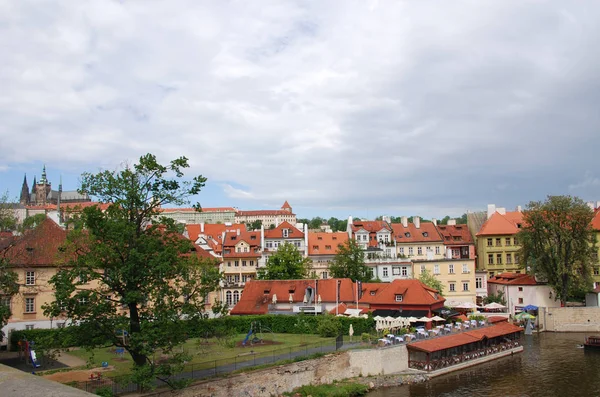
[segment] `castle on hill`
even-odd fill
[[[37,183],[35,175],[30,192],[29,188],[26,175],[25,175],[20,196],[20,203],[25,206],[37,206],[56,205],[60,203],[76,203],[91,202],[90,197],[86,194],[82,194],[75,190],[71,191],[62,191],[62,181],[59,183],[58,190],[52,190],[51,183],[47,180],[46,168],[44,164],[41,179]]]

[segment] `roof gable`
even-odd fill
[[[418,280],[414,279],[401,280],[397,279],[389,283],[363,283],[363,293],[360,302],[375,304],[389,304],[396,303],[396,295],[403,295],[402,304],[411,305],[430,305],[445,301],[445,299],[434,290],[426,286]]]
[[[304,233],[300,230],[286,221],[285,221],[281,223],[276,227],[277,228],[265,230],[264,233],[265,238],[287,238],[290,239],[295,238],[304,239]],[[287,237],[284,236],[284,229],[288,229],[288,233]]]
[[[59,248],[63,245],[67,237],[67,232],[50,219],[46,218],[35,228],[27,231],[20,237],[13,240],[12,246],[7,249],[6,256],[12,265],[35,266],[48,266],[55,265],[60,256],[60,252]]]
[[[339,245],[344,244],[348,241],[348,234],[344,232],[336,232],[332,233],[320,232],[308,232],[308,255],[333,255],[337,254]]]
[[[442,238],[435,225],[431,222],[421,222],[419,228],[416,227],[414,223],[408,223],[406,228],[402,223],[395,223],[391,225],[394,233],[394,239],[399,243],[414,243],[421,242],[425,243],[442,242]]]
[[[518,233],[519,227],[523,222],[523,218],[522,213],[518,211],[508,212],[503,215],[497,212],[493,213],[491,217],[483,224],[480,230],[476,235],[478,236],[495,235],[510,235]]]

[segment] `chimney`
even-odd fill
[[[414,216],[413,218],[413,222],[416,228],[419,229],[420,227],[420,217],[418,216]]]
[[[519,205],[516,207],[516,211],[518,212],[522,212],[522,209],[521,205]]]
[[[402,224],[404,228],[407,228],[408,226],[408,221],[406,216],[402,216],[401,219]]]
[[[352,225],[353,224],[353,220],[352,216],[349,216],[348,219],[348,225]]]
[[[490,219],[492,215],[496,212],[496,208],[495,204],[488,204],[487,209],[487,219]]]
[[[596,201],[596,208],[600,208],[600,201]]]
[[[264,249],[264,244],[265,244],[264,240],[265,240],[264,234],[265,228],[264,230],[264,226],[261,222],[260,237],[260,245],[261,249]]]
[[[505,207],[501,207],[496,209],[499,214],[504,215],[506,214],[506,209]]]
[[[592,210],[595,210],[594,202],[587,202],[588,207]]]
[[[437,226],[437,219],[436,218],[432,218],[432,223],[435,225],[433,226]]]
[[[304,224],[303,226],[304,236],[304,255],[302,256],[307,257],[308,255],[308,224]]]
[[[200,232],[203,233],[204,233],[204,222],[201,222],[200,225]]]
[[[456,219],[449,219],[447,223],[448,226],[455,226],[456,224]]]

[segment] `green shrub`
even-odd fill
[[[299,394],[302,396],[325,397],[352,397],[365,395],[369,389],[366,385],[354,383],[337,383],[333,384],[325,384],[316,386],[314,385],[306,385],[294,390],[292,393],[284,393],[289,396]]]
[[[95,392],[96,395],[103,397],[113,397],[114,395],[112,389],[112,388],[106,386],[104,387],[98,388]]]
[[[362,333],[361,336],[361,341],[367,343],[369,343],[371,339],[371,335],[368,333]]]
[[[335,337],[339,335],[341,327],[340,323],[336,317],[330,315],[326,315],[321,319],[317,328],[318,334],[323,337]]]

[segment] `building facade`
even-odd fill
[[[397,252],[397,257],[413,260],[428,260],[441,259],[445,258],[445,249],[444,242],[434,223],[432,222],[421,222],[420,217],[414,217],[412,223],[409,223],[406,217],[402,217],[400,224],[394,223],[392,226]]]
[[[191,224],[198,224],[202,223],[211,224],[219,224],[234,223],[237,211],[234,207],[216,207],[212,208],[208,207],[206,208],[202,208],[202,211],[198,211],[194,208],[162,208],[160,216],[163,216],[172,219],[178,223]]]
[[[293,212],[291,207],[287,201],[285,201],[280,210],[254,210],[244,211],[240,210],[236,213],[235,220],[236,223],[244,223],[248,224],[257,221],[261,221],[263,226],[266,228],[276,227],[283,222],[287,222],[293,225],[297,224],[296,216]]]
[[[509,314],[514,315],[521,310],[522,306],[533,305],[539,307],[560,307],[561,303],[557,300],[552,288],[545,283],[539,282],[533,276],[525,274],[509,273],[500,273],[488,280],[488,290],[490,294],[496,295],[501,292],[505,300]]]
[[[348,234],[345,232],[334,232],[330,233],[324,232],[308,232],[308,241],[307,243],[308,257],[312,260],[311,277],[322,279],[327,279],[331,277],[329,270],[329,267],[335,256],[338,252],[338,245],[345,244],[348,240]]]
[[[426,270],[442,283],[444,288],[442,292],[445,298],[449,300],[455,301],[476,303],[477,289],[475,267],[475,260],[467,258],[463,259],[458,259],[448,258],[450,259],[426,260],[417,260],[413,261],[416,272],[422,273]]]

